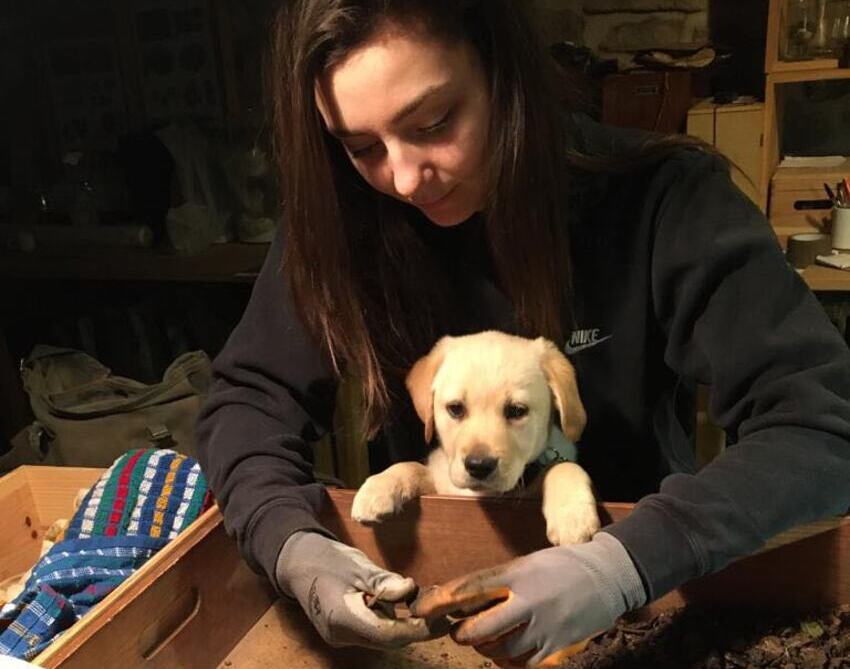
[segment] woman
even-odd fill
[[[336,541],[315,519],[322,489],[313,480],[310,444],[330,425],[336,381],[344,370],[361,378],[373,471],[397,460],[422,459],[428,449],[403,387],[403,374],[440,336],[493,328],[552,339],[572,355],[589,419],[579,458],[605,500],[640,500],[631,516],[605,528],[586,544],[538,551],[460,589],[486,598],[487,587],[508,588],[520,596],[469,619],[454,636],[503,663],[536,663],[562,647],[612,625],[618,615],[758,548],[772,535],[792,525],[845,511],[850,505],[850,354],[797,273],[788,267],[764,217],[731,183],[723,160],[690,142],[607,128],[558,107],[548,64],[515,3],[505,0],[297,0],[285,3],[275,19],[271,88],[286,217],[285,228],[271,250],[243,319],[215,363],[216,383],[200,422],[201,462],[248,563],[298,600],[328,643],[396,646],[443,632],[437,617],[458,604],[456,591],[425,600],[412,619],[391,622],[363,604],[363,591],[394,601],[412,595],[414,582],[376,567],[363,554]],[[712,386],[711,412],[732,445],[697,474],[692,446],[696,384]]]

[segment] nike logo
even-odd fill
[[[569,342],[565,344],[564,348],[566,355],[573,355],[579,352],[597,345],[611,338],[612,334],[603,337],[599,337],[599,328],[593,328],[591,329],[576,330],[571,333]]]

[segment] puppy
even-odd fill
[[[477,496],[505,494],[515,489],[528,465],[566,444],[579,440],[587,419],[577,388],[574,368],[553,343],[542,338],[532,340],[495,331],[488,331],[461,337],[444,337],[410,371],[406,380],[415,408],[424,425],[425,442],[431,442],[435,429],[439,442],[425,464],[404,461],[368,478],[359,489],[352,506],[352,519],[362,523],[374,523],[399,511],[406,501],[424,494],[440,494]],[[542,475],[542,508],[550,543],[557,545],[587,541],[600,526],[590,479],[583,469],[573,462],[559,462],[546,468]],[[560,429],[553,422],[553,410],[557,411]]]

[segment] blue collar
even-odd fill
[[[575,444],[566,437],[560,429],[554,427],[550,430],[550,434],[545,448],[535,462],[541,466],[546,467],[552,464],[562,462],[575,462],[577,459],[577,450]]]
[[[575,462],[577,458],[577,450],[575,444],[564,436],[560,429],[553,427],[551,431],[545,448],[538,458],[527,465],[524,472],[523,477],[527,482],[534,480],[536,476],[547,469],[551,465],[563,462]]]

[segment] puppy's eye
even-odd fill
[[[449,402],[446,406],[446,411],[453,419],[458,420],[464,418],[466,414],[466,410],[464,404],[461,402],[457,401],[455,402]]]
[[[515,403],[506,403],[504,409],[504,415],[507,420],[517,420],[527,415],[529,411],[528,407],[524,405]]]

